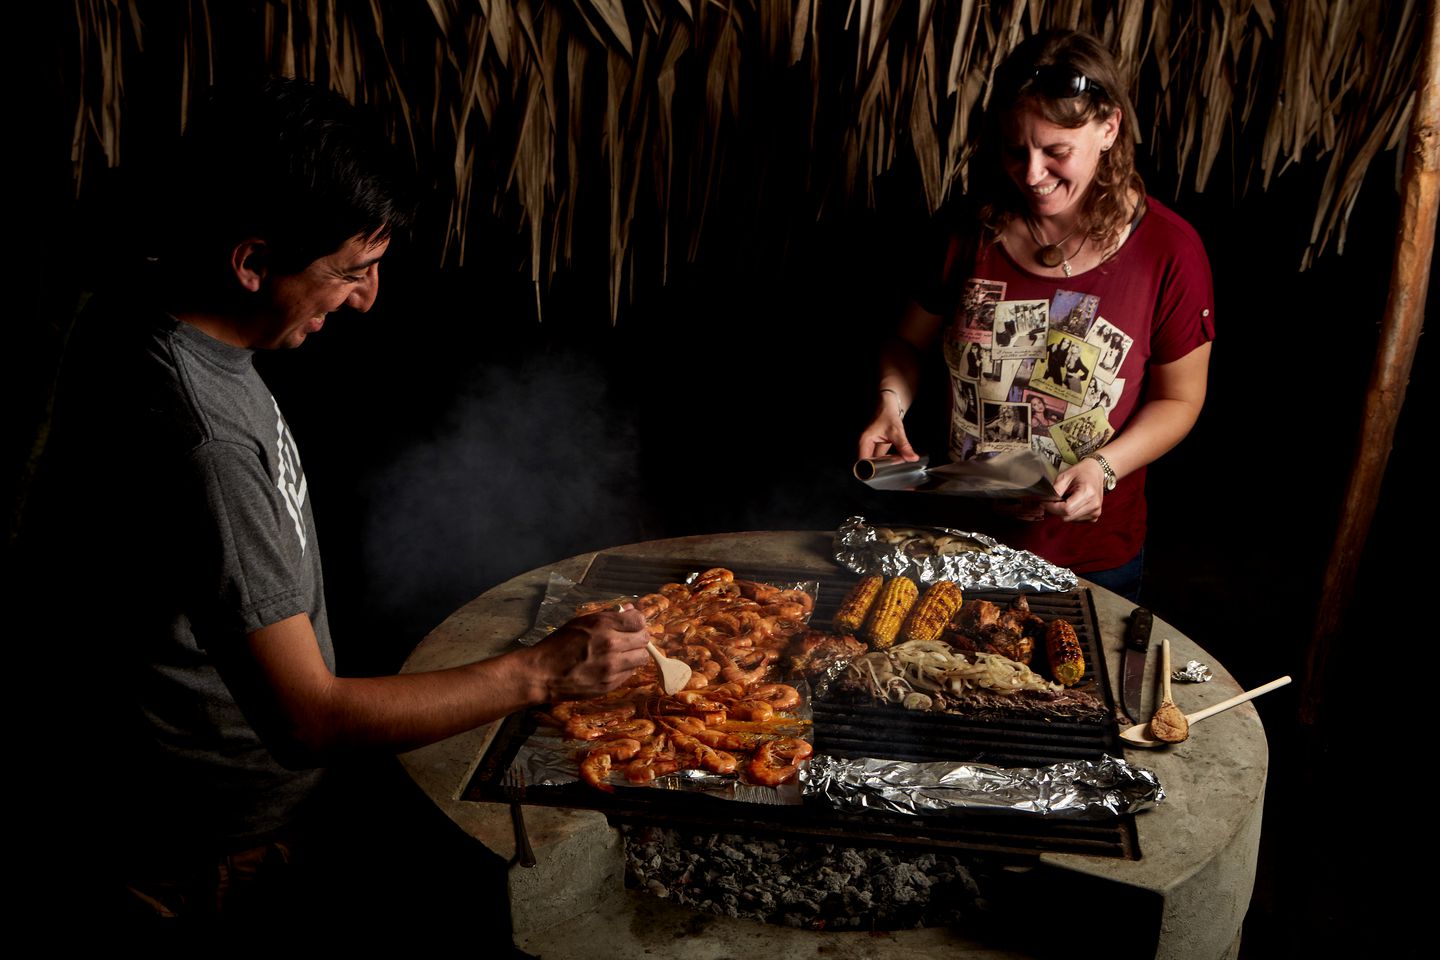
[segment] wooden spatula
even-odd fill
[[[692,673],[691,667],[682,661],[667,657],[652,642],[647,642],[647,649],[654,660],[660,672],[662,689],[668,695],[672,695],[683,689],[690,680]]]

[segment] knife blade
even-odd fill
[[[1125,641],[1125,651],[1121,682],[1121,696],[1123,709],[1133,724],[1137,723],[1141,713],[1143,679],[1153,623],[1153,615],[1145,608],[1137,607],[1132,613],[1128,623]]]

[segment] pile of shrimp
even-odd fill
[[[639,669],[619,689],[599,698],[553,704],[541,718],[561,728],[568,739],[594,744],[577,751],[581,779],[600,790],[614,791],[609,782],[612,771],[637,784],[689,768],[720,774],[741,773],[751,782],[773,787],[796,777],[799,762],[811,754],[811,745],[797,735],[806,724],[790,715],[801,703],[800,693],[791,685],[769,682],[794,635],[803,632],[814,602],[808,592],[735,579],[731,571],[717,567],[700,574],[691,585],[672,583],[632,602],[644,615],[655,642],[666,654],[689,663],[693,673],[686,688],[673,695],[664,695],[653,663]],[[614,606],[615,600],[579,607],[577,614]]]
[[[692,666],[692,686],[699,689],[714,683],[756,683],[771,677],[795,636],[805,631],[815,600],[806,590],[782,588],[735,578],[731,571],[716,567],[699,574],[692,584],[666,583],[659,591],[631,601],[621,598],[580,606],[577,615],[614,607],[619,601],[630,602],[645,615],[649,631],[658,647],[668,655]]]

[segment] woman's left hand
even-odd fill
[[[1102,512],[1104,493],[1104,473],[1099,463],[1092,459],[1085,459],[1061,472],[1054,482],[1055,491],[1062,499],[1054,501],[1043,501],[1043,507],[1046,512],[1060,517],[1067,522],[1093,522],[1098,520]]]

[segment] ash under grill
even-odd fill
[[[465,792],[465,799],[600,809],[615,823],[637,827],[656,825],[767,837],[803,837],[840,843],[980,851],[1007,859],[1030,860],[1044,851],[1130,859],[1140,859],[1133,815],[1096,823],[982,813],[935,817],[914,817],[840,813],[820,800],[793,807],[737,803],[678,791],[623,788],[606,795],[579,783],[525,789],[501,784],[514,754],[536,726],[532,717],[521,713],[504,721]],[[1031,767],[1069,760],[1122,755],[1115,724],[1005,717],[978,720],[871,705],[846,705],[812,701],[816,752],[849,757],[870,756],[919,761],[952,760]],[[710,560],[662,561],[601,554],[584,577],[586,586],[620,594],[644,594],[698,570],[725,565],[746,579],[775,583],[816,580],[821,587],[812,622],[825,627],[858,577],[841,571],[817,573],[778,567],[727,565]],[[1089,691],[1113,710],[1090,594],[1083,590],[1072,594],[1027,594],[1032,610],[1047,620],[1062,616],[1073,624],[1086,655],[1087,673],[1078,688]],[[1008,602],[1012,594],[975,591],[973,597]]]

